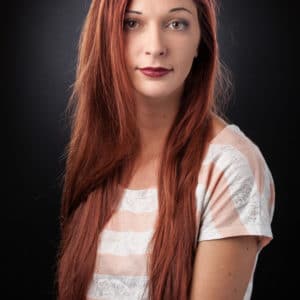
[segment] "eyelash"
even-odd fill
[[[182,31],[188,28],[189,27],[189,23],[187,21],[183,20],[174,20],[172,21],[167,25],[169,25],[175,23],[183,24],[184,28],[182,29],[176,30],[178,31]],[[138,23],[138,20],[132,19],[133,18],[129,18],[124,20],[124,28],[129,30],[133,30],[136,28],[125,26],[127,25],[131,22],[135,22]]]

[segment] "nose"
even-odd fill
[[[167,54],[167,48],[163,37],[163,33],[160,32],[160,29],[153,26],[153,28],[149,30],[145,37],[146,37],[145,42],[145,54],[153,56],[153,57],[164,56]]]

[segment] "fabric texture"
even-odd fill
[[[259,242],[259,249],[256,257],[256,261],[260,252],[273,238],[271,223],[273,218],[275,205],[275,191],[274,182],[268,166],[258,146],[243,133],[237,125],[229,124],[211,141],[200,171],[196,191],[198,230],[196,241],[210,240],[243,235],[256,235]],[[112,217],[99,237],[97,255],[93,278],[88,289],[87,300],[146,300],[148,292],[146,288],[147,276],[146,268],[148,245],[153,233],[153,229],[158,210],[157,188],[138,190],[124,189],[124,194],[118,210]],[[256,262],[245,294],[244,300],[250,300],[252,291],[254,273],[256,267]]]

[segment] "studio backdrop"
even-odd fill
[[[77,46],[82,25],[90,3],[86,0],[60,1],[47,0],[41,1],[20,1],[7,13],[14,12],[15,22],[6,33],[9,49],[8,54],[11,60],[2,62],[10,67],[7,76],[10,94],[6,106],[10,110],[4,118],[10,117],[6,132],[9,152],[6,163],[7,167],[5,186],[9,192],[5,199],[4,220],[4,246],[7,253],[3,258],[5,273],[4,293],[9,296],[5,299],[32,299],[54,300],[53,280],[57,248],[59,239],[59,213],[61,190],[60,182],[64,164],[63,152],[69,136],[69,131],[64,114],[75,76]],[[274,177],[276,193],[276,205],[272,227],[274,239],[261,253],[256,271],[252,299],[256,300],[275,299],[285,299],[284,278],[284,261],[282,257],[283,245],[292,244],[287,233],[293,222],[289,217],[287,204],[288,192],[288,164],[283,162],[283,157],[289,158],[288,114],[283,113],[282,99],[286,99],[286,91],[288,87],[287,67],[289,38],[288,31],[288,9],[282,6],[282,1],[264,0],[245,0],[241,1],[227,0],[221,3],[218,30],[221,58],[232,73],[233,83],[233,93],[225,113],[230,121],[236,124],[259,146]]]

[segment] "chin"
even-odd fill
[[[150,98],[154,99],[157,98],[157,99],[166,97],[170,96],[171,92],[166,92],[166,90],[160,90],[154,91],[153,89],[149,91],[150,90],[145,91],[147,90],[138,89],[140,90],[136,90],[138,95],[146,98]]]
[[[167,97],[169,96],[176,91],[178,87],[173,85],[174,84],[170,84],[170,82],[150,82],[145,84],[145,83],[137,85],[135,87],[136,92],[140,95],[151,98],[158,98]]]

